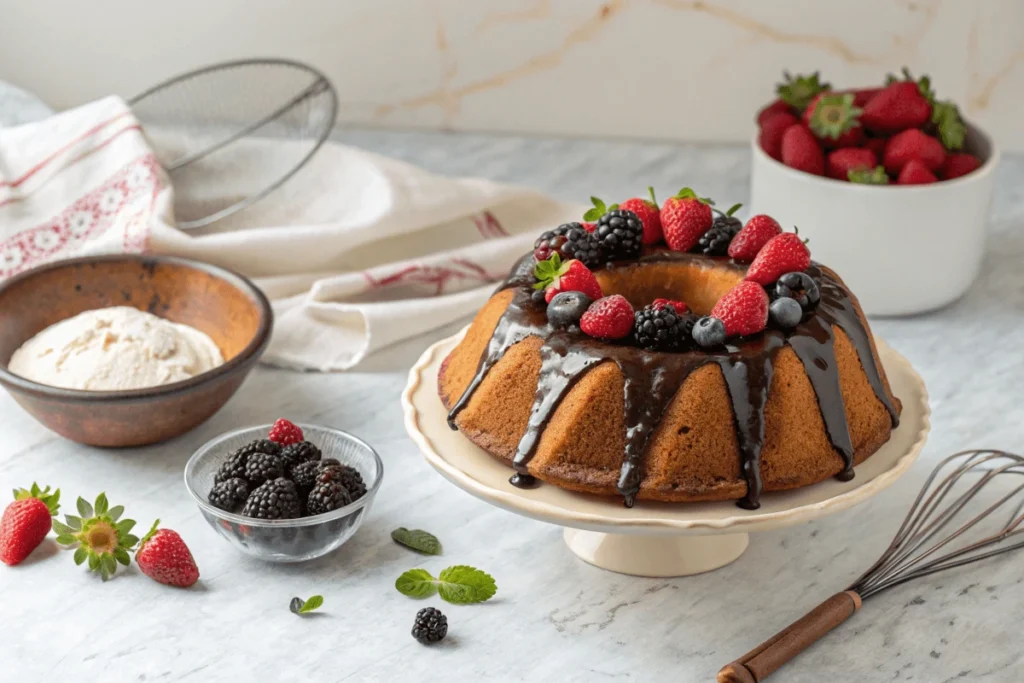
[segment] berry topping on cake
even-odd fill
[[[546,311],[548,320],[554,327],[563,328],[579,325],[580,320],[593,301],[584,292],[571,291],[557,293],[548,305]]]
[[[789,272],[779,277],[774,289],[774,293],[777,298],[791,298],[797,301],[804,311],[808,311],[818,304],[820,297],[819,287],[813,278],[804,272]]]
[[[656,199],[653,187],[648,187],[649,199],[638,197],[629,199],[621,203],[618,208],[622,210],[630,211],[637,215],[643,226],[642,244],[647,245],[655,244],[663,240],[663,233],[659,206]]]
[[[712,226],[713,218],[710,199],[698,197],[693,189],[686,187],[664,201],[661,211],[662,226],[666,242],[671,249],[677,251],[689,251]]]
[[[690,343],[692,330],[697,317],[682,311],[678,311],[671,303],[661,305],[653,304],[635,312],[633,332],[636,343],[642,348],[665,351],[677,351],[683,349]]]
[[[781,275],[794,271],[804,271],[810,266],[810,253],[804,240],[795,232],[780,234],[770,240],[759,252],[747,271],[746,279],[765,286],[769,285],[779,279]]]
[[[304,436],[302,431],[298,426],[286,419],[283,418],[276,421],[272,427],[268,436],[269,440],[283,446],[298,443],[304,440]]]
[[[722,345],[725,341],[727,335],[725,325],[721,319],[711,316],[705,316],[698,319],[695,323],[692,332],[693,339],[700,346],[704,348],[711,348]]]
[[[534,259],[539,262],[548,260],[556,253],[564,261],[575,259],[580,261],[589,266],[597,266],[602,260],[601,245],[585,228],[583,224],[574,222],[561,225],[553,230],[543,233],[534,244]]]
[[[896,184],[901,185],[915,185],[935,183],[939,179],[921,160],[914,159],[905,164],[897,177]]]
[[[591,304],[585,314],[581,317],[580,324],[581,330],[589,336],[601,339],[620,339],[629,335],[633,328],[634,318],[634,310],[624,296],[616,294],[611,296],[598,299]]]
[[[743,205],[736,204],[723,214],[719,213],[715,218],[710,229],[700,237],[696,249],[702,253],[712,256],[726,256],[732,240],[743,227],[743,223],[732,214]]]
[[[644,227],[639,217],[634,212],[620,209],[610,211],[599,218],[597,222],[594,234],[610,259],[621,260],[637,258],[641,253],[643,241]]]
[[[768,316],[769,300],[762,286],[751,280],[743,280],[723,296],[712,309],[711,315],[722,320],[727,336],[745,336],[755,334],[764,330],[766,326]]]
[[[656,298],[651,305],[655,308],[660,308],[669,305],[673,306],[678,314],[689,312],[689,308],[686,303],[678,300],[671,300],[664,298]]]
[[[592,299],[598,299],[603,296],[600,286],[593,274],[581,261],[573,260],[563,262],[558,254],[554,252],[548,260],[537,263],[534,273],[538,281],[533,288],[537,290],[544,290],[546,302],[550,303],[556,294],[565,291],[577,291],[582,292]]]
[[[773,238],[783,232],[781,227],[776,220],[767,215],[759,214],[749,219],[746,224],[731,241],[727,252],[730,257],[740,262],[750,262],[756,257],[761,248]]]
[[[930,136],[919,130],[911,129],[902,132],[890,138],[886,145],[883,157],[883,164],[888,172],[895,175],[900,173],[904,166],[912,160],[919,160],[929,171],[934,172],[943,166],[946,156],[946,152],[939,140]]]
[[[784,330],[792,329],[800,323],[804,312],[800,305],[794,299],[784,297],[777,299],[770,304],[769,309],[769,320],[773,327]]]

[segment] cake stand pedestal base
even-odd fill
[[[746,550],[749,540],[748,533],[717,535],[644,535],[604,533],[571,528],[565,528],[564,539],[569,548],[577,557],[594,566],[619,573],[647,577],[676,577],[693,575],[717,569],[734,561]]]

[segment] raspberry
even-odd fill
[[[297,426],[291,422],[283,418],[276,421],[270,431],[268,437],[270,440],[282,446],[299,443],[305,440],[302,430]]]

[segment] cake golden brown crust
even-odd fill
[[[744,476],[735,412],[721,364],[709,361],[689,373],[673,393],[646,444],[641,466],[638,499],[677,502],[740,499],[749,494],[749,478]],[[439,376],[439,395],[450,411],[466,393],[479,373],[482,378],[455,415],[455,425],[472,441],[497,458],[511,464],[527,428],[541,376],[543,335],[534,333],[511,344],[485,373],[480,371],[495,332],[517,294],[516,285],[497,292],[480,311],[459,344],[444,361]],[[537,479],[574,491],[617,496],[626,445],[625,377],[618,363],[604,359],[582,373],[554,410],[525,469]],[[803,362],[789,344],[772,352],[773,371],[763,411],[764,430],[759,465],[763,491],[777,491],[811,485],[846,471],[846,464],[826,429],[820,400]],[[901,405],[892,394],[859,305],[834,273],[821,267],[821,272],[845,292],[870,346],[870,356],[894,413],[882,402],[870,380],[854,342],[841,326],[833,323],[831,344],[854,463],[861,463],[888,441]],[[658,297],[684,298],[698,314],[709,310],[717,299],[743,277],[744,269],[727,261],[704,258],[636,263],[596,273],[604,291],[624,294],[637,307]]]

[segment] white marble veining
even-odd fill
[[[22,567],[0,567],[1,679],[139,681],[475,681],[710,681],[718,669],[850,582],[882,552],[929,467],[941,456],[966,447],[992,446],[1021,450],[1024,313],[1024,159],[1009,157],[1000,169],[985,274],[965,298],[945,310],[915,318],[874,321],[874,329],[914,363],[930,387],[934,428],[921,459],[903,481],[863,506],[809,524],[752,536],[751,546],[736,563],[710,574],[673,580],[640,579],[608,573],[580,562],[563,546],[560,529],[496,509],[461,492],[431,470],[405,434],[398,398],[410,365],[428,343],[455,330],[445,329],[376,355],[356,372],[323,376],[260,368],[221,413],[190,435],[150,448],[107,452],[67,443],[36,424],[5,394],[0,395],[0,491],[38,481],[61,486],[68,500],[104,492],[144,526],[157,516],[184,536],[198,560],[203,581],[191,591],[173,590],[151,582],[132,567],[104,585],[48,540]],[[181,482],[184,462],[201,443],[226,430],[282,416],[349,429],[375,445],[385,462],[385,480],[368,521],[350,542],[333,555],[299,566],[273,566],[240,556],[205,525]],[[1019,625],[1024,599],[1020,554],[917,581],[867,601],[861,613],[771,679],[807,683],[824,680],[1010,683],[1024,678]],[[388,132],[344,132],[339,139],[447,173],[472,174],[534,186],[568,199],[619,198],[653,184],[664,193],[684,183],[729,202],[747,197],[748,152],[742,148]],[[454,563],[469,563],[493,573],[500,589],[495,599],[481,606],[447,606],[434,599],[423,604],[398,594],[391,585],[400,573],[417,565],[435,571]],[[408,635],[414,613],[425,604],[440,605],[450,617],[450,636],[440,647],[423,648]],[[392,543],[388,533],[398,525],[428,529],[442,538],[445,556],[424,559]],[[292,596],[325,595],[323,614],[301,620],[287,610]]]

